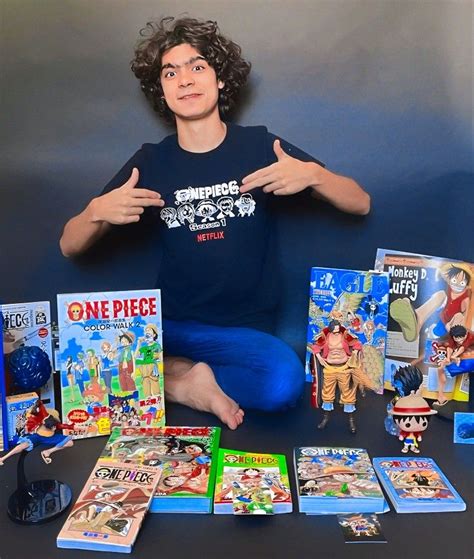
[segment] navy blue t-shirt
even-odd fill
[[[211,324],[259,327],[271,320],[278,301],[279,275],[271,205],[280,197],[264,193],[260,187],[242,195],[238,189],[244,176],[277,161],[272,146],[276,137],[263,126],[247,127],[228,124],[226,137],[218,147],[206,153],[194,153],[183,150],[179,145],[175,134],[167,137],[158,144],[144,144],[104,189],[103,194],[123,184],[129,177],[133,166],[140,170],[139,186],[160,192],[166,206],[146,211],[142,220],[160,228],[159,237],[162,243],[163,255],[156,286],[162,290],[163,316],[176,320],[195,320]],[[301,160],[322,163],[281,139],[284,151]]]

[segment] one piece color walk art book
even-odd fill
[[[318,365],[316,354],[325,351],[323,345],[331,326],[337,324],[345,338],[357,340],[363,348],[358,352],[356,364],[347,355],[347,361],[350,366],[354,383],[360,387],[370,389],[380,394],[383,392],[383,381],[388,302],[388,274],[375,272],[313,267],[311,270],[306,360],[306,380],[313,383],[312,400],[313,407],[318,407],[318,386],[321,382],[318,378]],[[341,352],[346,349],[341,347]]]
[[[89,437],[109,434],[112,426],[131,427],[156,427],[165,424],[161,306],[159,290],[72,294],[58,294],[59,355],[60,359],[62,405],[64,421],[78,425],[78,429],[69,434],[76,438]]]

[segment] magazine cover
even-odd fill
[[[283,513],[292,512],[292,504],[286,459],[284,455],[274,454],[264,454],[224,449],[219,449],[214,504],[214,514],[238,514],[253,513],[249,509],[249,505],[264,511],[269,508],[265,496],[269,490],[271,497],[272,513]],[[241,503],[235,503],[237,499]]]
[[[306,379],[314,383],[313,394],[313,405],[317,407],[317,387],[318,383],[317,362],[314,349],[319,337],[327,332],[329,325],[335,321],[350,335],[358,339],[362,346],[359,356],[358,373],[364,380],[363,384],[378,393],[383,393],[384,362],[388,304],[388,274],[338,269],[315,267],[311,269],[306,361]]]
[[[59,353],[62,408],[65,422],[82,424],[82,429],[68,433],[77,438],[109,434],[112,426],[159,426],[165,424],[161,306],[159,289],[135,291],[71,294],[58,294]]]
[[[53,357],[50,306],[49,300],[39,302],[15,303],[0,305],[0,309],[3,315],[3,345],[6,392],[7,396],[13,394],[15,390],[8,363],[9,357],[13,351],[22,346],[37,346],[46,353],[53,368]],[[53,373],[45,385],[36,391],[47,407],[55,408]]]
[[[386,505],[383,494],[366,450],[361,448],[329,447],[301,447],[294,450],[294,459],[298,493],[301,512],[325,514],[335,514],[341,512],[370,512],[377,513],[385,511]]]
[[[73,548],[103,551],[130,552],[135,541],[161,474],[161,468],[134,465],[117,462],[98,461],[78,498],[57,538],[57,547],[62,548]]]
[[[388,272],[390,279],[389,312],[385,369],[385,387],[392,388],[391,381],[394,373],[398,367],[410,364],[416,365],[423,374],[422,397],[436,399],[441,404],[449,400],[468,401],[469,377],[462,372],[474,369],[474,298],[472,294],[472,279],[474,275],[474,265],[464,262],[449,259],[382,249],[377,249],[375,268]],[[457,336],[451,336],[453,326],[460,330],[463,335],[460,346],[456,344]],[[465,344],[466,340],[473,342]]]
[[[156,428],[113,428],[109,439],[101,455],[101,459],[147,465],[161,465],[163,472],[150,508],[150,512],[211,512],[218,450],[221,430],[219,427],[177,427],[167,426]]]
[[[397,512],[403,513],[420,512],[447,512],[464,511],[467,506],[433,459],[429,458],[391,457],[380,457],[373,460],[375,470],[389,498]]]

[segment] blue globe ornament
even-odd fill
[[[9,367],[15,386],[26,391],[33,391],[44,386],[51,376],[52,368],[49,356],[39,346],[21,346],[11,353],[9,360]]]

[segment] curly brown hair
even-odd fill
[[[224,87],[219,90],[219,96],[218,105],[221,116],[227,115],[235,104],[238,93],[246,82],[252,65],[241,57],[241,47],[221,34],[216,22],[210,20],[202,21],[188,17],[177,19],[170,17],[164,17],[158,23],[150,22],[139,32],[142,38],[135,49],[135,57],[131,63],[131,68],[136,77],[140,80],[142,90],[156,112],[169,122],[175,123],[174,115],[165,102],[160,79],[162,57],[165,52],[174,47],[183,44],[188,44],[195,48],[215,71],[218,79],[224,83]]]

